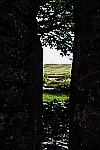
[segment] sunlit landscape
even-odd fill
[[[69,94],[71,73],[71,64],[44,64],[43,71],[43,102],[49,102],[54,100],[61,101],[61,102],[68,101],[69,99]]]

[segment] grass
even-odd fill
[[[70,70],[72,66],[71,64],[44,64],[43,71],[50,75],[51,74],[57,74],[55,75],[62,74],[63,76],[64,73],[69,74],[70,74]]]
[[[44,64],[43,68],[43,72],[45,72],[49,75],[55,74],[56,75],[60,75],[58,74],[62,75],[66,74],[70,75],[70,71],[72,67],[72,65],[70,64]],[[58,95],[54,94],[56,95],[45,93],[43,95],[43,102],[49,102],[54,100],[55,99],[62,102],[67,101],[69,101],[69,96],[67,95]],[[57,86],[57,82],[56,84],[51,83],[51,85],[49,82],[50,86],[53,85],[51,86],[56,87]],[[53,80],[54,82],[54,77],[53,79],[51,78],[47,78],[50,80]],[[56,83],[56,78],[55,81]]]
[[[50,102],[54,100],[55,99],[61,102],[68,101],[69,101],[69,96],[65,95],[56,95],[44,93],[43,96],[43,102]]]

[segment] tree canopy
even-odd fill
[[[73,49],[74,33],[74,29],[73,12],[73,4],[72,0],[45,0],[45,1],[44,5],[39,7],[39,9],[37,19],[38,23],[37,24],[37,31],[40,36],[42,40],[42,45],[45,46],[49,45],[51,49],[52,48],[54,47],[58,50],[61,50],[61,55],[70,55],[69,52],[73,53]]]

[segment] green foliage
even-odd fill
[[[43,83],[46,84],[47,84],[48,78],[48,74],[46,73],[44,73],[43,78]]]
[[[44,93],[43,96],[43,102],[49,102],[54,100],[55,99],[58,101],[64,102],[65,101],[69,101],[69,95],[57,95],[59,96],[52,94],[48,94]]]
[[[53,82],[48,83],[48,86],[52,88],[56,88],[58,85],[58,83],[53,81]]]
[[[68,78],[68,74],[64,73],[64,79],[67,79]]]
[[[66,81],[65,79],[65,83],[69,88],[70,86],[71,79],[69,77]]]
[[[63,81],[58,83],[56,87],[56,88],[60,89],[62,93],[68,94],[70,89],[70,83],[71,79],[69,78]]]
[[[55,47],[57,50],[61,50],[61,54],[62,56],[67,54],[68,55],[69,55],[69,51],[72,52],[73,52],[74,29],[73,12],[73,1],[71,0],[45,0],[45,2],[43,6],[40,6],[38,13],[37,20],[38,22],[37,27],[37,31],[38,33],[41,37],[42,41],[42,45],[47,46],[48,44],[51,48]]]

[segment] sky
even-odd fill
[[[60,50],[58,51],[55,49],[50,49],[49,45],[48,47],[43,47],[43,64],[71,64],[72,62],[73,61],[69,59],[68,56],[63,56],[63,58],[61,54],[60,56]]]

